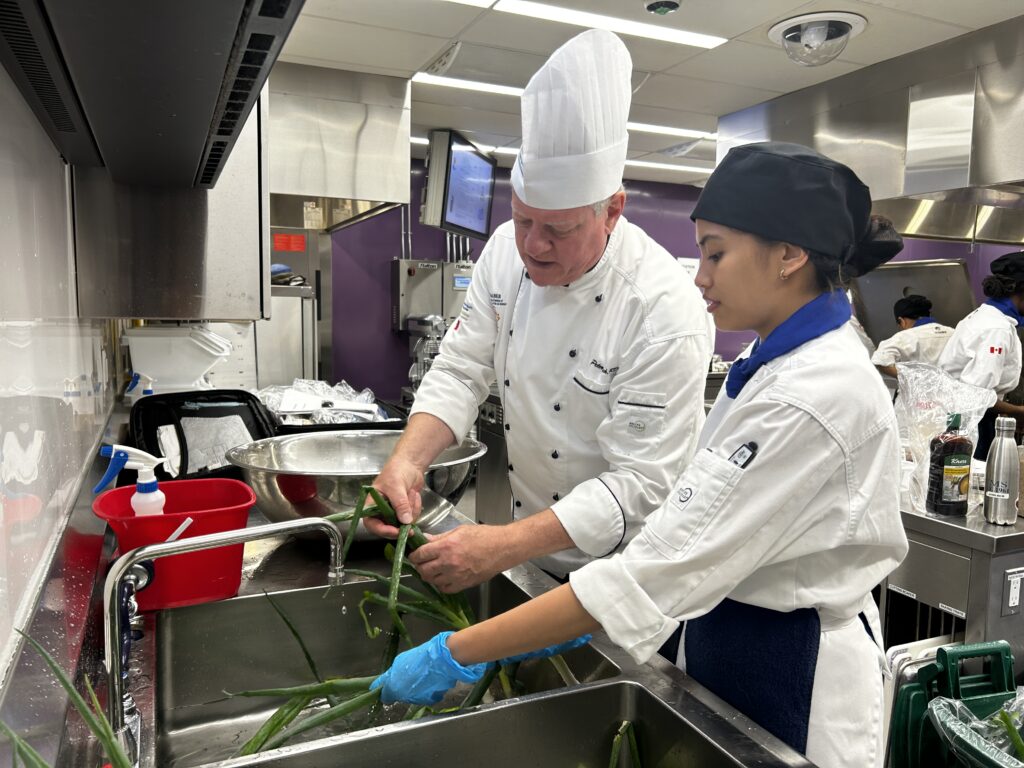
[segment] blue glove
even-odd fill
[[[575,649],[587,644],[592,638],[592,634],[587,634],[569,641],[537,650],[509,657],[501,660],[501,664],[507,664],[514,663],[536,658],[547,658],[555,655],[559,655]]]
[[[451,630],[439,634],[429,641],[398,655],[391,667],[372,683],[371,690],[382,689],[381,700],[384,704],[404,702],[420,705],[431,705],[439,703],[446,692],[459,682],[474,683],[482,677],[489,665],[485,663],[463,666],[453,659],[446,643]]]

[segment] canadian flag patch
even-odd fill
[[[990,354],[1000,354],[1000,356],[1003,352],[1003,348],[1001,347],[1000,347],[991,346],[990,349]]]

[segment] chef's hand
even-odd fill
[[[516,655],[502,659],[500,663],[504,665],[537,658],[545,658],[566,653],[589,643],[592,638],[592,634],[586,634],[572,640],[538,650]]]
[[[420,705],[431,705],[439,703],[446,692],[460,682],[474,683],[480,679],[489,665],[482,663],[463,666],[453,659],[446,643],[452,632],[447,631],[439,634],[429,641],[398,655],[391,667],[372,683],[371,691],[381,687],[381,701],[385,704],[404,702]]]
[[[431,540],[407,555],[407,559],[415,566],[422,578],[445,593],[456,593],[484,582],[516,563],[504,562],[502,556],[508,553],[502,526],[480,525],[463,525],[443,534],[427,537]]]
[[[382,471],[371,484],[388,499],[401,522],[408,523],[414,522],[422,512],[421,492],[424,486],[424,474],[419,468],[401,457],[394,456],[388,461]],[[375,535],[387,538],[397,538],[398,529],[376,517],[367,517],[362,520],[368,531]]]

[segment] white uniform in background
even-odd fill
[[[869,592],[906,556],[907,543],[899,513],[899,447],[894,412],[881,379],[864,354],[853,326],[847,324],[763,365],[733,401],[722,391],[701,434],[697,453],[662,506],[620,556],[596,562],[570,576],[573,590],[587,611],[598,620],[611,639],[641,663],[651,657],[673,631],[677,619],[693,619],[715,609],[723,598],[780,612],[816,608],[820,623],[820,641],[814,666],[806,756],[817,765],[862,768],[882,765],[882,653],[864,628],[869,625],[874,638],[881,638],[877,610]],[[756,444],[756,453],[744,469],[729,459],[742,446]],[[721,658],[721,665],[742,665],[741,658]],[[741,643],[758,644],[758,636],[743,636]],[[866,730],[878,734],[875,742],[862,738]],[[759,668],[742,673],[752,677],[763,673]]]
[[[1021,374],[1022,358],[1022,347],[1016,330],[1017,322],[993,306],[982,304],[957,324],[953,334],[939,359],[939,367],[965,383],[994,391],[999,398],[1016,387]]]
[[[891,337],[881,342],[872,357],[871,362],[877,366],[890,366],[903,362],[920,362],[938,366],[940,356],[954,332],[952,328],[936,323],[929,323],[899,331]]]
[[[692,455],[704,420],[703,394],[713,341],[709,339],[705,304],[693,282],[677,262],[640,229],[621,218],[598,264],[570,286],[536,287],[529,279],[517,251],[511,221],[499,227],[482,252],[460,317],[445,336],[439,354],[417,392],[413,413],[428,412],[444,421],[459,439],[466,434],[491,383],[496,380],[504,409],[510,480],[517,519],[551,507],[578,548],[533,561],[553,573],[564,574],[593,558],[606,556],[623,547],[641,527],[645,517],[663,502],[673,482]]]

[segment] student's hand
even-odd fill
[[[476,683],[484,674],[489,664],[483,663],[464,666],[455,661],[447,647],[446,640],[453,632],[447,631],[439,634],[429,641],[398,655],[391,667],[372,683],[371,691],[381,687],[381,701],[385,704],[404,702],[420,705],[433,705],[439,703],[447,691],[460,682]]]

